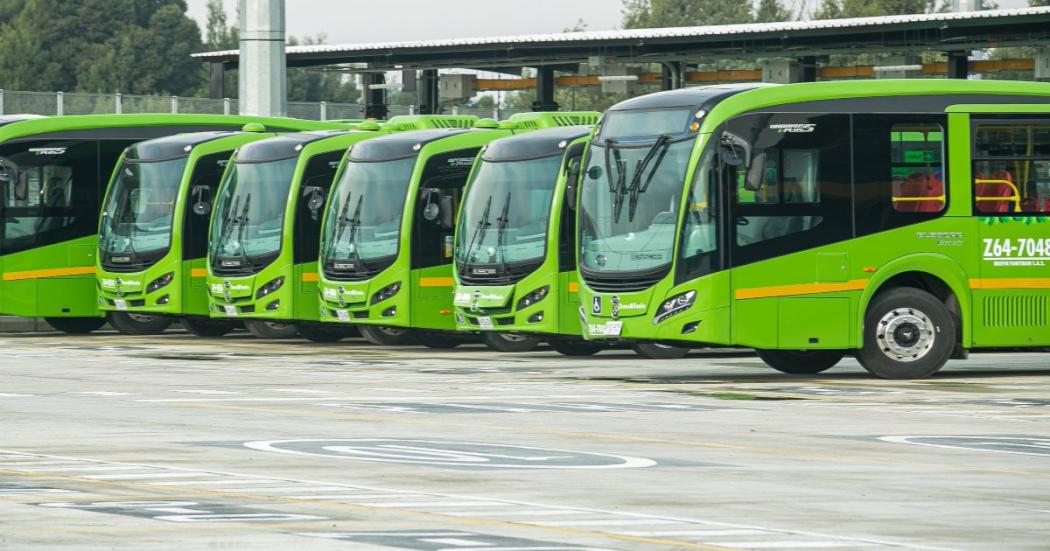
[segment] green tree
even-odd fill
[[[1050,6],[1050,0],[1029,0],[1029,5],[1032,7]]]
[[[200,88],[198,65],[189,55],[201,48],[200,32],[195,22],[186,15],[186,3],[182,0],[83,0],[76,2],[56,0],[23,0],[16,2],[6,2],[0,11],[6,22],[0,29],[0,76],[3,88],[42,91],[121,92],[141,94],[188,94]]]
[[[730,24],[752,22],[751,2],[736,0],[623,0],[623,27],[628,28],[654,28]]]
[[[754,22],[775,22],[788,21],[793,19],[791,12],[778,0],[761,0],[755,12],[754,17]]]
[[[929,13],[939,11],[945,11],[947,4],[946,0],[939,3],[935,0],[823,0],[815,15],[815,19],[826,19],[910,14]]]

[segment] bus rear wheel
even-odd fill
[[[216,320],[200,317],[184,317],[179,320],[182,327],[188,332],[198,337],[209,338],[215,338],[225,336],[236,328],[234,323]]]
[[[288,339],[296,337],[299,333],[298,329],[294,324],[271,320],[244,320],[245,328],[256,337],[264,339]]]
[[[51,327],[58,331],[69,334],[87,334],[103,327],[106,323],[106,318],[102,317],[67,317],[63,318],[55,317],[46,317],[45,320]]]
[[[592,356],[606,347],[580,339],[549,339],[548,343],[551,348],[560,354],[567,356],[583,357],[584,356]]]
[[[355,336],[357,332],[354,327],[350,326],[327,323],[300,323],[298,326],[299,335],[312,342],[323,343],[331,343],[338,342],[345,338]]]
[[[857,354],[857,359],[866,370],[879,377],[890,379],[914,379],[928,377],[942,368],[951,356],[956,346],[956,324],[951,311],[939,298],[919,289],[903,287],[889,290],[876,296],[866,313],[864,323],[863,345]]]
[[[755,350],[761,360],[771,367],[783,373],[800,375],[820,373],[838,364],[845,355],[845,351],[839,350]]]
[[[125,335],[140,336],[161,334],[171,326],[173,319],[167,316],[156,314],[147,314],[124,312],[109,312],[107,317],[110,324],[119,332]]]
[[[362,336],[371,344],[381,346],[399,346],[413,343],[413,335],[409,330],[402,328],[387,326],[360,325],[358,328]]]
[[[532,337],[517,333],[489,332],[483,333],[483,340],[488,347],[501,352],[527,352],[536,348],[543,340],[536,337]]]
[[[630,346],[638,355],[651,359],[676,359],[684,357],[689,353],[690,348],[686,348],[678,347],[656,343],[635,343]]]

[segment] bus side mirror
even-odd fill
[[[323,207],[324,203],[324,193],[321,187],[317,186],[307,186],[303,188],[302,196],[309,197],[307,204],[307,208],[312,211],[317,211]]]
[[[577,185],[581,176],[583,153],[586,145],[582,143],[572,144],[566,154],[567,158],[566,175],[565,200],[567,205],[570,210],[576,210],[576,199]]]
[[[747,171],[744,188],[749,191],[753,191],[757,192],[761,189],[766,166],[766,154],[762,153],[752,158],[750,166]]]
[[[192,211],[199,216],[204,216],[210,213],[211,206],[208,201],[210,193],[209,187],[205,185],[196,185],[191,189],[191,194],[196,197],[196,200],[192,207]]]

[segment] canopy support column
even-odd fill
[[[553,67],[538,67],[536,83],[536,100],[532,105],[532,111],[545,112],[558,111],[559,107],[554,98],[555,82],[554,70]]]
[[[365,91],[365,118],[374,119],[386,119],[389,111],[385,99],[385,89],[381,86],[385,84],[385,73],[365,73],[363,76]]]

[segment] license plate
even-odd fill
[[[350,320],[350,315],[348,310],[342,309],[337,309],[336,314],[338,319],[345,322]]]
[[[119,299],[115,299],[114,301],[114,305],[117,310],[126,310],[128,309],[128,305],[126,300]]]
[[[603,324],[589,324],[588,329],[591,336],[602,336],[611,337],[620,336],[622,329],[622,321],[616,321],[614,322],[607,322]]]
[[[493,328],[493,322],[491,317],[485,316],[477,317],[480,328],[488,330]]]
[[[238,317],[238,311],[236,306],[227,305],[223,307],[227,316],[234,317]]]

